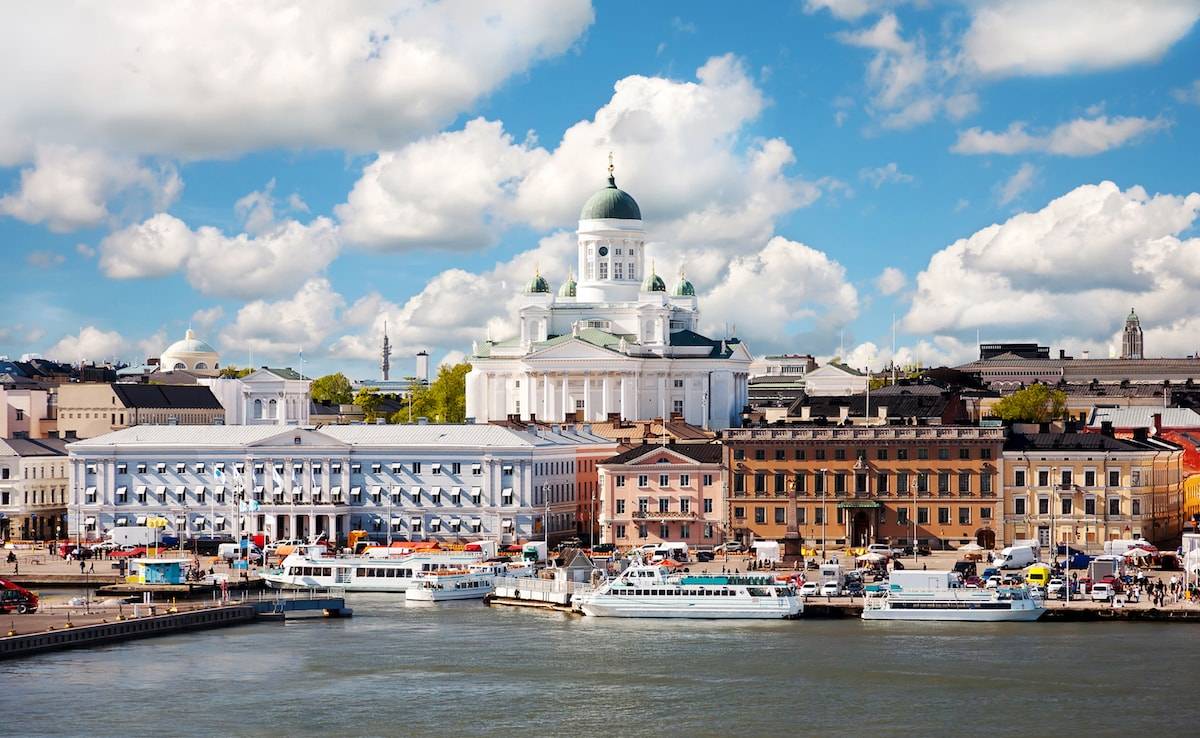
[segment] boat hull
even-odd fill
[[[783,619],[799,617],[803,608],[798,602],[790,606],[768,607],[714,607],[701,604],[690,605],[686,603],[672,604],[653,603],[640,606],[636,603],[622,602],[618,604],[595,600],[581,602],[580,609],[585,615],[597,617],[644,618],[715,619]]]
[[[1026,622],[1038,620],[1045,611],[1045,608],[1028,608],[1009,610],[977,609],[890,609],[882,608],[880,609],[865,609],[862,614],[863,620],[892,621],[944,621],[967,622]]]
[[[405,593],[408,601],[433,602],[468,600],[474,599],[481,600],[494,591],[494,588],[479,588],[468,590],[432,590],[413,586]]]

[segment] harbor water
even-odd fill
[[[1038,623],[984,624],[863,622],[858,619],[736,622],[600,619],[521,609],[488,608],[475,601],[421,606],[390,595],[352,595],[353,619],[265,623],[0,662],[0,735],[31,736],[565,735],[1081,735],[1196,735],[1190,701],[1200,683],[1196,673],[1197,626],[1130,623]]]

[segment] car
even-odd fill
[[[1092,601],[1107,602],[1111,602],[1115,596],[1115,590],[1112,584],[1107,582],[1099,582],[1092,585],[1090,597]]]
[[[980,577],[976,576],[969,576],[964,579],[964,586],[972,588],[978,588],[983,586],[984,582]]]
[[[890,558],[892,554],[892,549],[890,545],[882,543],[876,543],[868,545],[867,553],[877,553]]]
[[[821,585],[820,594],[823,596],[838,596],[840,593],[840,586],[835,582],[827,582]]]
[[[108,552],[118,550],[121,546],[111,541],[104,541],[91,545],[89,548],[94,552]]]
[[[715,557],[715,553],[711,551],[697,551],[696,554],[696,560],[699,562],[709,562],[713,561]]]
[[[1064,579],[1056,577],[1050,580],[1047,586],[1046,591],[1049,596],[1057,596],[1064,587]]]
[[[989,576],[985,581],[984,586],[987,589],[994,589],[1000,586],[1001,582],[1001,578],[997,575]]]
[[[929,545],[925,544],[919,544],[917,547],[916,552],[918,556],[931,556],[931,549]]]
[[[802,584],[799,590],[799,594],[802,596],[815,596],[819,594],[821,588],[818,582],[812,581],[807,581]]]
[[[844,594],[851,596],[863,596],[865,589],[865,585],[860,581],[852,581],[847,583]]]
[[[991,577],[1000,573],[999,569],[995,567],[989,567],[985,568],[980,577],[985,580]]]
[[[1046,596],[1046,591],[1040,584],[1031,584],[1028,589],[1030,596],[1040,599],[1044,599]]]
[[[714,552],[731,553],[739,553],[744,551],[745,547],[740,542],[734,541],[730,541],[719,545],[714,548]]]
[[[600,543],[592,547],[592,552],[596,554],[610,554],[615,552],[615,544],[611,543]]]
[[[268,543],[264,550],[269,554],[273,553],[281,547],[293,547],[306,545],[307,541],[300,539],[283,539]],[[234,542],[231,538],[228,542]]]

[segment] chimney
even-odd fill
[[[1159,436],[1161,434],[1162,426],[1162,412],[1157,412],[1152,415],[1152,422],[1155,436]]]
[[[1111,421],[1106,420],[1101,422],[1101,434],[1106,436],[1113,437],[1114,435],[1114,430],[1113,425]]]
[[[1062,360],[1066,358],[1065,351],[1065,349],[1059,349],[1059,359]]]
[[[1134,428],[1134,441],[1144,442],[1148,441],[1148,437],[1149,429],[1145,428]]]
[[[807,421],[811,420],[811,406],[807,405],[803,405],[801,408],[801,421]]]
[[[849,412],[850,408],[846,405],[839,406],[839,421],[844,422],[849,418]]]
[[[878,418],[882,419],[886,419],[888,416],[888,408],[885,404],[878,407]]]

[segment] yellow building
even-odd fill
[[[1169,542],[1181,533],[1184,516],[1184,496],[1181,447],[1141,434],[1129,440],[1098,433],[1014,433],[1007,440],[1004,453],[1004,541],[1035,538],[1045,547],[1052,541],[1087,549],[1100,547],[1105,540],[1143,537],[1153,542]]]
[[[62,385],[58,391],[58,426],[61,437],[84,439],[135,425],[211,425],[225,420],[225,410],[207,386],[184,385],[83,383]]]

